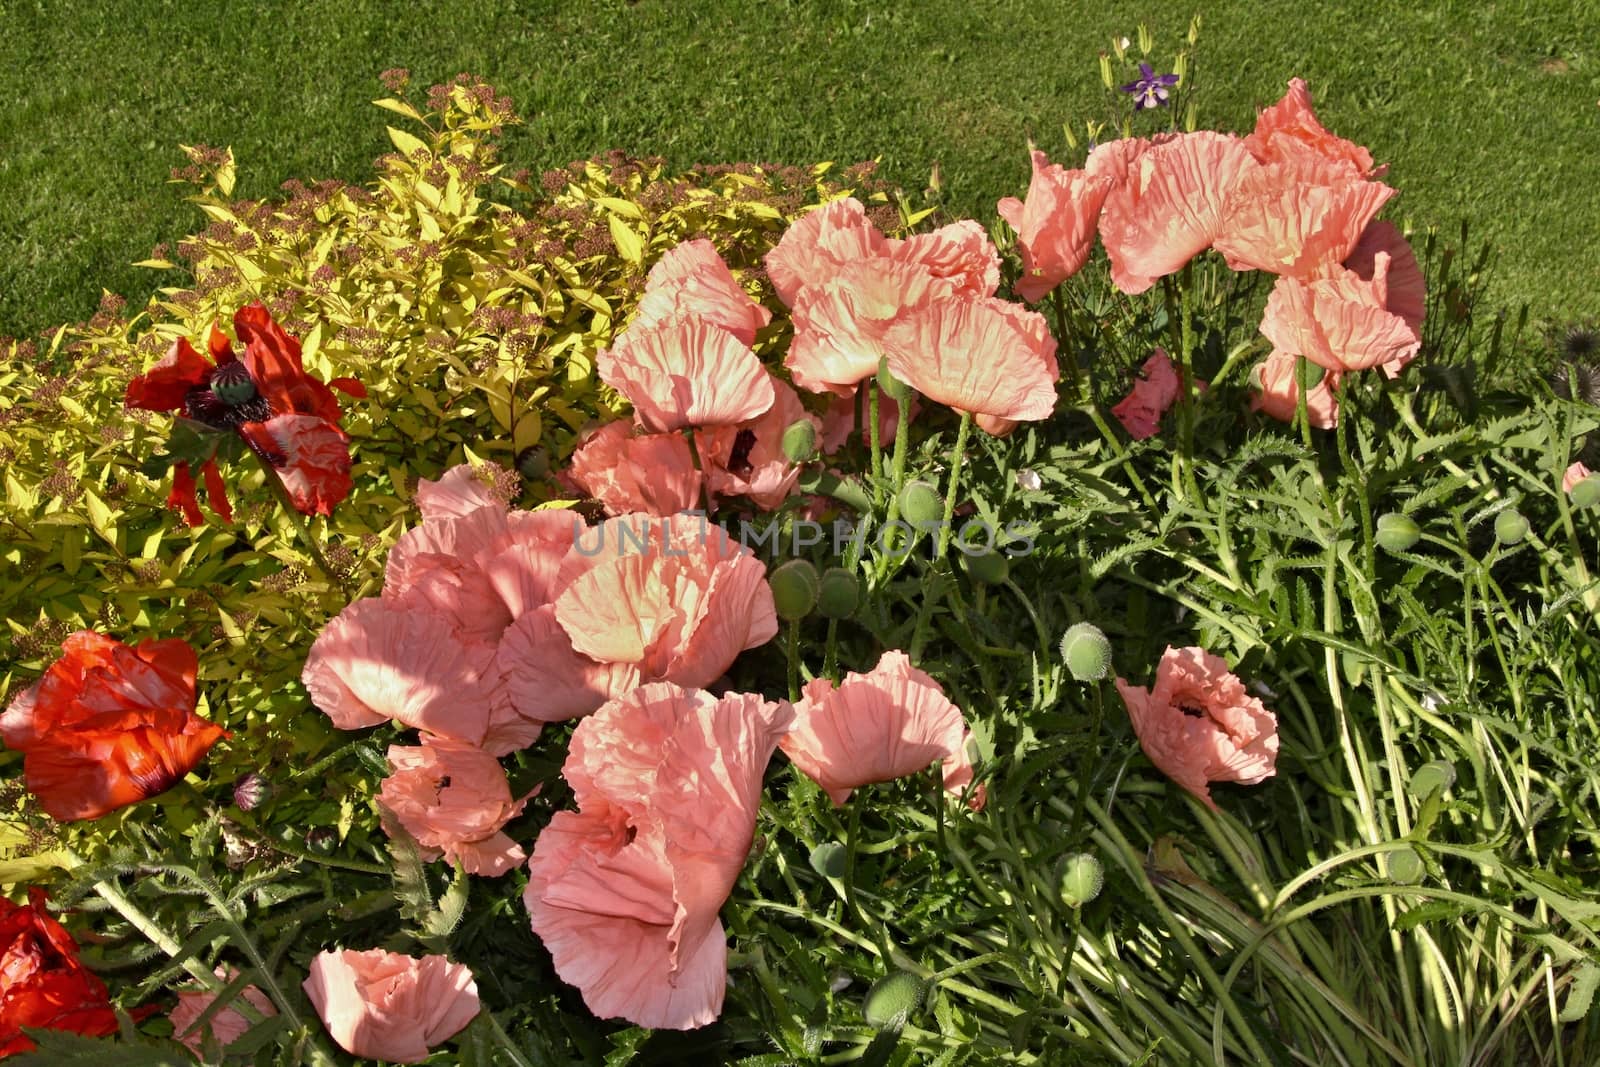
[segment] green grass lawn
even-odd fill
[[[1168,46],[1176,43],[1196,5],[1149,1],[1115,16],[1084,0],[890,3],[729,0],[711,3],[384,3],[244,6],[137,1],[0,3],[0,182],[0,334],[22,335],[93,313],[102,286],[141,302],[162,278],[129,264],[198,227],[199,216],[166,181],[180,142],[232,145],[239,161],[241,196],[267,195],[292,176],[367,180],[372,157],[387,149],[377,73],[408,66],[422,85],[466,69],[508,91],[530,123],[509,135],[508,161],[537,170],[614,147],[675,162],[882,160],[887,177],[919,191],[937,159],[952,208],[988,219],[995,199],[1026,186],[1028,136],[1056,155],[1066,151],[1061,125],[1102,111],[1096,52],[1142,15]],[[1246,130],[1256,106],[1274,101],[1291,75],[1308,79],[1329,128],[1369,145],[1401,191],[1389,216],[1454,226],[1464,215],[1500,248],[1495,299],[1532,304],[1534,315],[1563,318],[1600,313],[1600,6],[1581,2],[1485,3],[1474,0],[1426,6],[1216,4],[1206,7],[1199,66],[1204,125]]]

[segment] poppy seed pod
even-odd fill
[[[1062,867],[1059,885],[1059,893],[1064,903],[1073,908],[1078,908],[1094,900],[1102,889],[1104,877],[1102,865],[1094,856],[1087,853],[1079,853],[1067,857]]]
[[[820,579],[816,610],[826,619],[843,619],[852,616],[860,603],[860,582],[856,575],[844,568],[832,567],[823,572]]]
[[[784,431],[781,438],[780,446],[786,458],[793,463],[805,463],[815,455],[817,434],[815,425],[809,418],[802,418],[790,424]]]
[[[1097,681],[1106,677],[1112,662],[1112,647],[1103,632],[1089,622],[1081,622],[1069,628],[1064,635],[1060,647],[1060,653],[1072,677],[1079,682]]]
[[[902,971],[887,976],[875,982],[866,995],[863,1007],[863,1014],[868,1025],[878,1029],[884,1029],[894,1024],[897,1018],[902,1022],[921,1007],[925,991],[925,983],[915,975]]]
[[[1389,877],[1394,883],[1412,885],[1421,882],[1426,873],[1426,866],[1421,856],[1413,849],[1404,849],[1388,854],[1387,860]]]
[[[808,560],[794,559],[776,568],[769,576],[768,580],[778,616],[786,621],[795,621],[805,617],[816,606],[821,585],[815,568]]]
[[[1508,546],[1517,544],[1525,538],[1530,530],[1528,520],[1513,507],[1499,513],[1494,525],[1495,537],[1500,544]]]
[[[916,480],[908,483],[903,487],[899,495],[900,510],[905,519],[916,526],[936,524],[941,521],[943,514],[943,502],[935,486],[929,482],[922,480]]]
[[[1400,552],[1410,550],[1421,537],[1421,528],[1410,516],[1395,512],[1389,512],[1377,518],[1374,539],[1379,546],[1390,552]]]
[[[1423,799],[1429,795],[1449,788],[1455,782],[1456,774],[1454,765],[1448,761],[1436,760],[1424,764],[1413,773],[1408,785],[1408,790],[1414,799]]]

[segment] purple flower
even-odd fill
[[[1120,90],[1135,96],[1135,109],[1140,110],[1164,106],[1169,102],[1169,88],[1177,84],[1180,78],[1175,74],[1165,74],[1157,75],[1148,63],[1140,63],[1141,78],[1120,87]]]

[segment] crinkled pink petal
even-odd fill
[[[502,677],[511,703],[517,715],[534,722],[556,722],[589,714],[611,699],[622,695],[639,685],[638,668],[628,663],[601,663],[574,650],[570,639],[557,620],[553,603],[523,615],[507,629],[497,651],[497,670]]]
[[[1043,317],[1007,301],[987,298],[939,300],[908,315],[884,334],[888,363],[894,375],[928,398],[959,410],[1017,421],[1047,419],[1054,410],[1059,370],[1055,355],[1056,343]]]
[[[833,200],[799,218],[790,225],[777,245],[765,256],[765,266],[774,287],[783,303],[792,308],[802,287],[825,280],[838,267],[858,260],[886,254],[889,242],[867,218],[864,206],[852,197]]]
[[[820,449],[824,455],[832,455],[845,446],[851,433],[860,425],[864,440],[867,432],[864,408],[869,407],[865,392],[847,396],[833,395],[822,417]],[[892,398],[880,393],[879,404],[879,437],[881,442],[892,441],[897,431],[900,405]],[[910,417],[915,418],[921,404],[914,395],[909,406]]]
[[[1404,318],[1386,309],[1388,254],[1377,253],[1373,277],[1370,281],[1341,266],[1332,267],[1330,275],[1306,283],[1287,276],[1280,277],[1270,295],[1260,329],[1278,351],[1302,356],[1332,371],[1358,370],[1398,361],[1402,365],[1414,356],[1421,345]]]
[[[805,687],[804,698],[795,707],[794,726],[779,744],[800,770],[819,784],[836,804],[843,804],[854,788],[868,784],[888,781],[921,771],[935,761],[942,761],[944,789],[958,795],[973,779],[973,768],[965,749],[969,733],[961,713],[929,675],[913,667],[904,652],[887,651],[870,673],[850,673],[836,688],[826,679],[816,679]]]
[[[1000,276],[998,251],[981,223],[968,219],[950,224],[928,233],[888,242],[888,256],[898,261],[919,266],[931,272],[935,278],[947,280],[954,286],[957,295],[974,298],[992,297],[998,288]]]
[[[198,1057],[203,1054],[205,1033],[209,1033],[223,1049],[245,1034],[253,1025],[242,1012],[229,1005],[214,1014],[208,1023],[197,1028],[195,1024],[216,998],[216,994],[204,990],[180,989],[176,991],[178,1001],[168,1015],[174,1037],[190,1049]],[[248,985],[238,994],[240,998],[262,1016],[274,1016],[278,1013],[266,995],[254,985]],[[219,966],[214,972],[219,980],[231,982],[237,972]]]
[[[1092,176],[1085,171],[1070,171],[1050,162],[1043,151],[1032,151],[1032,176],[1025,202],[1010,196],[999,201],[996,211],[1017,232],[1023,271],[1012,289],[1026,302],[1037,302],[1082,268],[1092,251],[1101,209],[1114,182],[1108,177]]]
[[[742,288],[710,240],[699,239],[680,243],[662,256],[648,273],[644,292],[628,330],[643,330],[678,317],[687,317],[721,327],[748,346],[753,344],[757,334],[771,320],[771,312],[756,301]]]
[[[653,515],[668,515],[700,506],[702,474],[695,468],[689,445],[681,433],[637,435],[630,421],[618,421],[606,425],[587,436],[571,458],[569,473],[578,487],[601,503],[611,515],[641,512]]]
[[[1263,411],[1281,421],[1293,423],[1297,416],[1297,357],[1274,350],[1259,367],[1255,379],[1251,409]],[[1306,400],[1308,420],[1312,426],[1330,430],[1337,424],[1338,408],[1336,388],[1341,376],[1338,372],[1323,370],[1321,380],[1308,391]]]
[[[1426,283],[1419,264],[1409,243],[1392,223],[1380,220],[1370,224],[1343,265],[1362,279],[1372,281],[1378,269],[1377,258],[1381,253],[1389,256],[1385,307],[1405,320],[1419,342],[1426,309]],[[1391,379],[1398,377],[1408,360],[1393,360],[1379,365],[1384,374]]]
[[[596,361],[601,380],[621,392],[634,406],[636,420],[649,432],[664,433],[701,425],[736,423],[754,418],[772,406],[773,394],[768,374],[747,344],[725,330],[702,321],[678,318],[640,330],[629,329],[609,350],[601,351]]]
[[[314,640],[300,677],[313,701],[340,729],[357,729],[389,719],[439,736],[480,743],[488,723],[489,703],[486,676],[493,662],[494,648],[461,640],[453,623],[444,616],[402,608],[375,597],[349,604]]]
[[[477,747],[435,738],[420,746],[391,745],[386,756],[393,772],[382,782],[377,800],[382,810],[416,840],[429,860],[442,856],[461,865],[470,873],[497,876],[526,860],[523,852],[500,828],[520,813],[527,799],[513,800],[504,772],[497,760]]]
[[[376,949],[363,951],[347,950],[326,951],[313,958],[303,987],[332,1038],[342,1049],[358,1057],[404,1063],[425,1061],[432,1047],[443,1043],[464,1028],[481,1011],[477,989],[471,970],[437,955],[416,958]]]
[[[1120,677],[1115,680],[1144,751],[1159,770],[1215,810],[1216,805],[1209,793],[1209,783],[1221,781],[1256,784],[1273,774],[1279,745],[1275,716],[1245,690],[1243,683],[1228,671],[1225,661],[1197,647],[1178,649],[1168,647],[1157,667],[1155,686],[1148,690],[1132,686]]]
[[[788,707],[738,693],[720,699],[668,684],[655,684],[609,704],[576,728],[565,772],[581,805],[581,813],[558,813],[536,843],[524,898],[535,930],[550,952],[559,976],[580,988],[589,1009],[601,1017],[621,1017],[644,1027],[686,1029],[709,1024],[720,1014],[726,982],[726,936],[717,915],[745,862],[752,841],[764,768],[791,715]]]
[[[512,621],[553,601],[559,590],[560,565],[572,547],[573,516],[562,508],[538,511],[515,511],[508,514],[505,534],[475,556],[475,563]]]
[[[348,495],[352,487],[349,438],[335,423],[314,415],[286,414],[276,416],[262,423],[246,422],[238,428],[248,444],[274,468],[295,508],[303,514],[331,515],[332,509]]]
[[[439,480],[420,479],[416,491],[416,500],[425,521],[461,517],[482,507],[495,507],[504,509],[504,503],[491,493],[486,483],[479,477],[472,464],[460,464],[448,470]]]
[[[1155,435],[1159,430],[1159,423],[1165,412],[1178,400],[1181,390],[1181,378],[1164,350],[1158,349],[1145,362],[1128,395],[1112,409],[1112,413],[1131,437],[1142,440]]]
[[[1593,474],[1588,467],[1581,462],[1574,462],[1563,473],[1562,488],[1563,492],[1570,494],[1579,483]]]
[[[1325,129],[1315,116],[1309,91],[1304,80],[1296,78],[1290,81],[1288,90],[1282,100],[1259,113],[1254,131],[1243,140],[1247,150],[1261,163],[1293,162],[1308,157],[1318,160],[1346,164],[1360,177],[1381,175],[1387,167],[1374,167],[1371,154],[1366,148],[1335,136]]]
[[[1169,140],[1144,146],[1134,145],[1102,156],[1098,169],[1092,154],[1088,173],[1112,176],[1125,165],[1127,175],[1106,195],[1099,231],[1111,260],[1113,281],[1124,293],[1143,293],[1160,278],[1176,272],[1224,233],[1224,217],[1229,199],[1241,180],[1260,167],[1235,136],[1203,131],[1176,135]]]
[[[813,392],[829,392],[843,396],[851,395],[860,382],[874,376],[885,353],[884,332],[913,311],[952,294],[954,282],[936,277],[926,265],[884,256],[843,263],[800,291],[794,306],[795,335],[784,361],[796,385]]]
[[[1287,164],[1263,165],[1242,178],[1229,198],[1222,231],[1214,244],[1233,270],[1259,269],[1308,281],[1350,256],[1375,216],[1397,190],[1378,182],[1360,180],[1347,171],[1312,175]]]

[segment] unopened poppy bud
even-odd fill
[[[544,448],[537,446],[532,446],[521,451],[516,458],[516,464],[519,472],[528,479],[542,479],[549,471],[549,458],[548,453]]]
[[[1094,900],[1099,894],[1103,885],[1103,868],[1095,856],[1085,853],[1079,853],[1067,857],[1063,865],[1059,886],[1060,895],[1064,903],[1073,908],[1078,908]]]
[[[893,399],[898,403],[902,403],[910,399],[913,391],[910,386],[893,375],[888,366],[886,358],[880,358],[877,379],[879,387],[883,393]]]
[[[1408,790],[1413,798],[1420,800],[1433,793],[1447,789],[1455,782],[1456,772],[1454,765],[1448,761],[1436,760],[1424,764],[1414,772],[1408,785]]]
[[[843,619],[851,617],[859,606],[860,596],[860,581],[854,573],[843,568],[835,567],[828,569],[821,575],[817,600],[817,611],[826,619]]]
[[[986,551],[978,554],[962,554],[962,565],[974,581],[989,585],[1001,585],[1009,579],[1009,561],[1002,553]]]
[[[816,430],[814,424],[808,419],[803,418],[786,427],[781,439],[781,447],[784,454],[791,463],[804,463],[814,456],[816,449]]]
[[[1415,545],[1422,535],[1419,525],[1409,516],[1395,511],[1381,515],[1377,520],[1374,539],[1379,546],[1390,552],[1398,552],[1407,551]]]
[[[940,522],[943,515],[943,501],[934,485],[924,480],[916,480],[907,483],[902,489],[899,496],[900,511],[903,517],[914,526],[932,525]]]
[[[1064,635],[1060,647],[1060,653],[1072,677],[1079,682],[1097,681],[1107,677],[1112,659],[1112,646],[1101,630],[1089,622],[1081,622],[1069,628]]]
[[[815,567],[807,560],[795,559],[781,565],[770,574],[768,579],[778,616],[787,621],[794,621],[806,617],[816,605],[819,593],[819,580]]]
[[[1510,508],[1500,513],[1496,519],[1494,528],[1496,540],[1503,545],[1510,546],[1518,543],[1526,537],[1529,531],[1529,521],[1516,509]]]
[[[1570,495],[1572,506],[1577,509],[1585,509],[1593,507],[1600,503],[1600,474],[1591,474],[1582,479],[1573,486]]]
[[[265,778],[251,771],[236,782],[233,793],[235,805],[243,811],[250,811],[259,806],[267,796],[269,791]]]
[[[1391,880],[1399,884],[1413,885],[1421,882],[1426,872],[1424,861],[1414,849],[1408,848],[1389,853],[1387,857],[1388,873]]]
[[[878,1029],[883,1029],[894,1024],[897,1019],[902,1023],[921,1006],[925,991],[925,983],[915,975],[901,971],[887,976],[875,982],[866,995],[863,1008],[863,1014],[868,1025]]]

